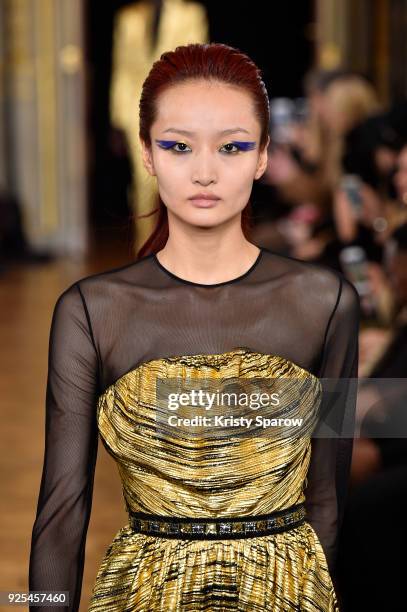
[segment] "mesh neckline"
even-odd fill
[[[166,274],[172,278],[182,283],[195,286],[204,287],[218,287],[224,285],[232,284],[242,279],[248,275],[253,271],[260,261],[264,251],[263,247],[259,247],[260,250],[256,259],[252,265],[242,274],[235,278],[217,283],[212,284],[208,284],[200,283],[188,280],[180,277],[176,275],[163,266],[158,259],[155,252],[153,255],[153,259],[160,269]]]

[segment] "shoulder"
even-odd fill
[[[90,274],[79,278],[64,289],[57,299],[56,306],[64,304],[65,308],[73,307],[78,304],[85,306],[90,303],[92,304],[112,298],[119,298],[125,294],[126,288],[137,286],[143,286],[151,274],[152,255],[148,255],[138,260],[123,265],[96,273]]]
[[[291,256],[273,252],[269,249],[263,249],[271,269],[278,267],[284,274],[289,275],[299,299],[310,313],[313,308],[328,310],[332,312],[339,308],[343,310],[360,310],[360,300],[359,295],[355,287],[340,271],[323,264],[304,261]]]

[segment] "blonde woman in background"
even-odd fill
[[[342,174],[341,158],[343,154],[345,134],[368,117],[379,112],[380,106],[374,89],[368,81],[362,77],[354,74],[344,74],[333,81],[320,96],[318,106],[311,104],[311,112],[309,129],[303,142],[304,155],[315,163],[321,165],[325,183],[330,190],[334,191],[338,185]]]
[[[323,73],[311,73],[305,82],[309,107],[309,115],[307,121],[292,131],[292,143],[286,148],[280,147],[269,156],[269,164],[266,176],[268,182],[276,185],[284,199],[296,205],[312,205],[315,210],[315,223],[322,223],[334,213],[335,225],[340,224],[342,220],[336,210],[342,175],[342,159],[346,134],[354,127],[368,117],[378,112],[380,107],[375,91],[367,80],[358,75],[337,71],[321,85],[319,78]],[[336,230],[333,226],[316,236],[312,235],[307,239],[293,246],[293,254],[298,258],[309,259],[317,257],[331,240],[335,238]],[[295,157],[291,154],[295,150]]]

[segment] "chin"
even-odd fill
[[[185,222],[191,225],[192,226],[204,228],[212,228],[218,226],[225,220],[212,217],[212,218],[203,219],[201,216],[195,216],[192,218],[185,219]]]
[[[190,207],[187,211],[183,208],[179,210],[168,211],[184,223],[193,226],[205,228],[211,228],[222,224],[232,219],[236,216],[238,216],[241,211],[227,211],[219,206],[213,206],[215,207],[208,208]]]
[[[217,215],[211,215],[204,219],[202,215],[195,215],[183,220],[187,223],[191,226],[204,229],[210,229],[215,228],[220,226],[229,220],[229,217],[224,218]]]

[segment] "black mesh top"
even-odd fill
[[[121,377],[141,363],[166,356],[222,353],[243,346],[262,353],[282,356],[321,378],[357,378],[360,305],[358,295],[353,285],[338,272],[322,265],[309,263],[262,248],[256,261],[246,273],[229,281],[207,285],[181,279],[165,269],[154,254],[118,268],[83,278],[71,285],[59,296],[54,309],[50,332],[46,406],[44,462],[36,516],[32,534],[29,574],[29,590],[64,590],[70,592],[70,610],[78,610],[82,585],[85,545],[92,502],[93,483],[99,436],[96,419],[96,407],[98,396]],[[338,531],[342,520],[349,475],[353,440],[349,438],[313,438],[311,462],[305,491],[308,520],[314,528],[324,549],[330,569],[334,573]],[[343,411],[339,416],[352,426],[355,404],[348,401],[341,385]],[[53,610],[33,606],[33,610]]]

